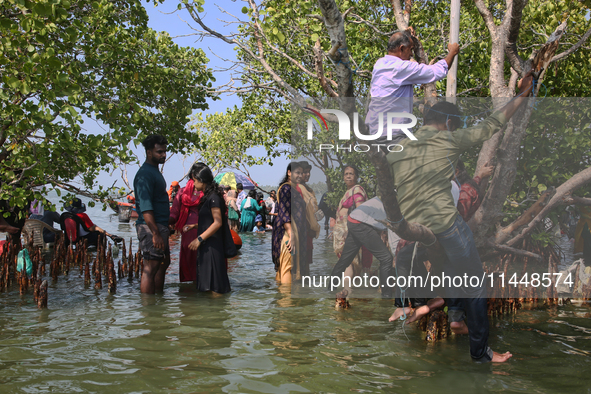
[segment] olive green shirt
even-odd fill
[[[446,130],[441,132],[431,125],[421,127],[415,134],[417,140],[405,139],[398,143],[403,146],[402,152],[391,152],[386,156],[393,176],[400,208],[403,215],[408,222],[416,222],[427,227],[436,234],[440,233],[450,228],[456,219],[458,212],[453,200],[450,182],[454,174],[457,161],[460,155],[468,149],[489,139],[492,135],[503,127],[506,122],[504,114],[500,112],[496,112],[476,126],[451,132]]]

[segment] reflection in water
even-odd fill
[[[115,295],[85,286],[76,269],[50,286],[49,310],[38,311],[30,294],[21,297],[16,289],[0,295],[0,382],[3,392],[278,392],[482,392],[508,390],[526,392],[580,392],[588,389],[591,347],[590,304],[557,306],[550,308],[535,304],[513,315],[491,319],[490,343],[493,347],[511,350],[515,358],[503,365],[476,365],[469,361],[467,337],[452,338],[435,344],[426,344],[422,333],[413,327],[386,321],[393,309],[392,301],[377,299],[355,299],[350,310],[335,311],[333,298],[325,294],[312,298],[293,298],[290,287],[277,287],[270,251],[270,237],[242,233],[243,245],[240,255],[228,261],[233,292],[219,297],[196,292],[193,284],[178,284],[178,243],[172,247],[173,262],[168,272],[165,295],[144,297],[140,295],[138,280],[120,280]],[[118,223],[90,207],[92,220],[99,226],[133,241],[134,252],[137,241],[133,225]],[[315,260],[311,268],[320,273],[335,262],[334,252],[322,233],[314,248]]]

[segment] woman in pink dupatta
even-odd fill
[[[346,166],[344,170],[344,180],[347,190],[339,203],[336,212],[336,219],[333,230],[333,243],[334,251],[339,259],[342,252],[348,232],[347,224],[349,212],[369,199],[363,187],[357,184],[358,178],[358,173],[357,169],[351,166]],[[362,246],[362,263],[361,265],[357,256],[345,272],[346,277],[352,277],[360,274],[362,270],[362,266],[367,270],[371,267],[371,263],[373,258],[370,252]]]
[[[170,212],[169,225],[173,225],[182,235],[179,262],[179,266],[180,282],[196,281],[197,259],[197,251],[190,250],[188,246],[193,240],[197,238],[197,225],[188,231],[187,226],[197,224],[199,215],[198,214],[199,210],[197,206],[203,195],[203,192],[195,190],[193,179],[188,181],[187,185],[176,194]]]

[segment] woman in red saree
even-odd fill
[[[197,257],[197,251],[190,250],[188,246],[193,240],[197,238],[197,227],[191,228],[193,225],[197,224],[199,215],[197,206],[203,196],[203,192],[197,191],[194,187],[194,182],[192,179],[187,182],[187,185],[176,194],[170,212],[169,224],[182,234],[179,262],[179,273],[181,282],[185,282],[196,281]]]

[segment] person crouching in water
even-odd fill
[[[262,216],[260,214],[256,216],[255,221],[255,226],[253,229],[253,233],[265,233],[266,229],[266,228],[263,224]]]
[[[86,239],[89,246],[97,246],[99,239],[99,234],[103,234],[105,236],[112,236],[108,232],[93,223],[92,221],[86,213],[86,205],[78,198],[73,198],[71,201],[64,203],[64,209],[68,212],[75,214],[80,220],[78,227],[78,231],[81,237]]]

